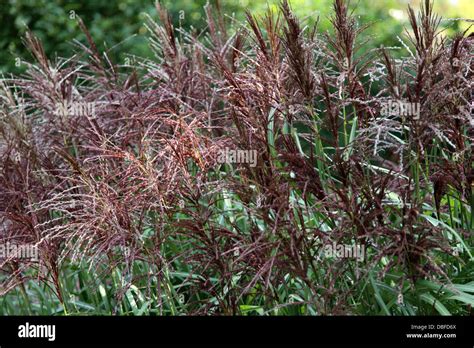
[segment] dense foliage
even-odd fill
[[[21,39],[29,27],[42,41],[45,52],[50,57],[68,57],[74,49],[74,40],[84,42],[85,38],[77,24],[76,16],[81,17],[87,25],[99,48],[109,47],[109,54],[117,62],[124,62],[126,55],[151,56],[145,35],[146,29],[143,25],[146,15],[154,15],[154,0],[95,0],[91,1],[69,0],[1,0],[0,5],[0,41],[0,73],[22,73],[27,68],[23,61],[29,61],[31,57]],[[373,48],[383,44],[388,47],[400,44],[396,36],[402,33],[402,24],[408,21],[402,11],[406,5],[404,0],[385,0],[381,1],[363,1],[358,4],[358,14],[364,22],[372,22],[368,47]],[[206,29],[206,22],[202,9],[208,0],[159,0],[169,11],[174,26],[188,30],[192,27],[198,30]],[[245,18],[244,9],[260,14],[265,11],[268,3],[272,8],[277,8],[279,0],[209,0],[211,5],[220,8],[223,13],[240,21]],[[321,29],[326,30],[330,24],[327,18],[330,14],[331,0],[291,0],[297,14],[305,18],[309,23],[313,23],[319,16]],[[456,6],[452,6],[453,0],[436,0],[437,11],[452,17],[472,17],[474,7],[469,0],[455,0]],[[464,22],[454,21],[440,24],[449,30],[455,30]],[[411,1],[416,5],[420,0]]]
[[[160,22],[147,18],[154,58],[119,63],[97,47],[81,19],[77,20],[88,40],[71,59],[48,59],[39,39],[30,31],[25,39],[35,59],[24,75],[1,79],[0,106],[0,240],[33,245],[40,250],[38,261],[10,257],[2,260],[0,314],[76,314],[81,312],[99,314],[310,314],[469,314],[474,303],[473,261],[474,195],[472,92],[473,87],[472,38],[461,32],[450,38],[440,35],[440,20],[427,0],[418,14],[408,8],[410,26],[402,40],[403,59],[393,59],[391,49],[366,50],[360,36],[364,29],[344,0],[334,0],[331,32],[323,32],[315,25],[304,25],[285,2],[259,19],[248,12],[246,24],[231,23],[216,7],[206,6],[207,32],[176,30],[167,11],[157,4]],[[326,245],[358,245],[365,251],[362,259],[326,254]],[[256,161],[219,161],[223,151],[256,151]],[[391,102],[415,106],[411,114],[384,111]],[[82,106],[78,113],[58,106]]]

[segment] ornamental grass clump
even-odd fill
[[[233,22],[210,4],[205,7],[207,30],[201,33],[174,28],[168,11],[157,2],[158,22],[148,17],[147,26],[154,57],[135,59],[131,65],[111,61],[108,50],[100,50],[80,18],[77,22],[85,34],[73,57],[50,60],[32,31],[24,37],[34,59],[23,76],[2,77],[0,85],[0,242],[30,245],[39,251],[35,260],[5,253],[0,256],[1,314],[90,314],[177,315],[181,314],[292,315],[382,314],[387,315],[470,314],[474,300],[473,235],[474,224],[473,159],[474,124],[472,110],[473,70],[472,56],[474,41],[467,31],[450,38],[443,34],[431,1],[425,0],[418,13],[408,7],[410,25],[401,41],[405,59],[394,59],[389,48],[367,50],[362,34],[368,27],[359,24],[349,1],[335,0],[330,32],[324,33],[295,16],[286,0],[259,18],[248,12],[246,24]]]

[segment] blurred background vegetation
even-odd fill
[[[116,63],[123,63],[126,55],[150,56],[144,24],[146,12],[156,19],[154,0],[0,0],[0,73],[19,73],[24,69],[21,60],[32,60],[21,41],[27,26],[43,41],[46,51],[50,58],[70,56],[74,48],[72,40],[86,41],[73,16],[78,15],[83,19],[101,49],[114,47],[111,54]],[[389,46],[400,46],[397,36],[403,35],[403,26],[407,24],[406,8],[409,3],[418,8],[421,0],[353,0],[351,5],[357,5],[357,13],[362,23],[373,23],[365,33],[370,39],[368,47]],[[204,7],[208,0],[160,0],[170,11],[176,26],[180,25],[185,28],[192,26],[198,30],[204,30]],[[310,24],[320,17],[320,29],[329,30],[328,16],[331,14],[332,0],[290,0],[293,10]],[[220,0],[223,12],[239,21],[243,21],[245,8],[257,15],[263,13],[268,6],[276,10],[279,0]],[[435,10],[446,18],[474,18],[474,0],[435,0]],[[443,21],[447,36],[454,31],[467,28],[469,23],[457,21]],[[210,0],[210,4],[215,4],[216,0]]]

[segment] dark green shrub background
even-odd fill
[[[47,53],[53,60],[55,56],[69,56],[73,49],[72,39],[84,40],[75,20],[69,18],[72,10],[83,19],[98,44],[111,47],[120,43],[111,54],[114,59],[123,59],[126,54],[149,56],[150,52],[146,40],[146,30],[144,26],[145,12],[156,17],[153,0],[0,0],[0,71],[4,73],[17,73],[22,71],[22,66],[16,66],[19,60],[30,59],[21,39],[26,29],[26,24],[43,42]],[[381,0],[374,1],[362,0],[357,2],[361,21],[374,23],[365,34],[371,36],[369,47],[400,45],[396,35],[401,35],[403,26],[407,21],[405,10],[407,3],[417,5],[420,0]],[[161,0],[169,10],[177,27],[180,23],[180,10],[184,17],[181,23],[183,27],[193,26],[199,29],[203,28],[203,7],[208,0]],[[298,16],[307,16],[309,21],[313,21],[320,15],[323,29],[328,28],[327,16],[331,13],[331,0],[291,0],[292,5]],[[221,0],[222,10],[230,16],[234,13],[238,20],[243,20],[245,8],[255,13],[262,13],[268,4],[273,7],[278,5],[278,0]],[[437,12],[449,17],[474,17],[474,2],[467,0],[435,0]],[[445,22],[446,25],[457,26],[460,22]],[[212,5],[217,0],[210,0]]]

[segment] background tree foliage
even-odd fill
[[[72,41],[76,39],[82,41],[86,40],[73,17],[75,13],[82,18],[97,42],[107,47],[114,47],[110,55],[120,62],[127,55],[149,56],[150,52],[145,37],[146,29],[144,25],[145,13],[155,17],[154,2],[151,0],[97,0],[89,1],[67,0],[0,0],[0,7],[0,50],[0,71],[4,73],[17,73],[22,71],[21,60],[30,58],[22,42],[22,37],[28,27],[42,40],[47,54],[51,59],[55,56],[68,56],[73,49]],[[364,1],[356,2],[361,21],[365,23],[372,22],[371,27],[364,33],[369,37],[370,47],[400,45],[396,35],[401,35],[403,25],[407,23],[405,9],[408,3],[416,6],[419,0],[384,0],[382,1]],[[198,30],[205,29],[205,16],[203,8],[208,0],[161,0],[171,13],[175,26],[181,24],[187,30],[191,25]],[[321,28],[326,29],[330,27],[327,17],[331,10],[331,2],[327,0],[291,0],[296,15],[306,17],[309,22],[315,21],[320,16]],[[229,16],[229,24],[233,15],[236,20],[243,20],[245,8],[253,13],[261,13],[269,6],[275,8],[279,5],[277,0],[220,0],[221,10]],[[474,17],[474,2],[467,0],[436,0],[435,7],[437,12],[449,17]],[[448,26],[457,26],[459,22],[444,22]],[[216,0],[211,0],[211,4],[216,5]]]

